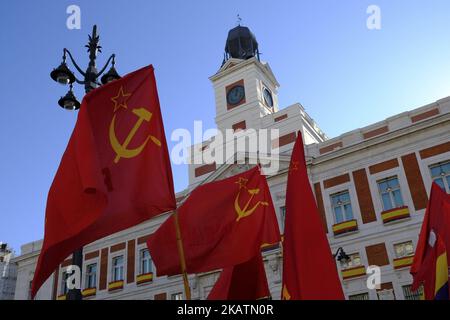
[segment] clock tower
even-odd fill
[[[192,162],[189,167],[189,184],[191,188],[202,182],[228,161],[244,154],[254,162],[256,156],[260,160],[278,154],[285,156],[289,156],[297,136],[298,130],[302,132],[305,145],[321,142],[328,139],[299,102],[279,109],[278,96],[279,85],[268,63],[260,60],[258,43],[253,33],[246,27],[239,25],[229,31],[225,46],[224,58],[221,66],[217,72],[209,78],[214,87],[216,112],[215,121],[218,129],[222,134],[220,140],[214,137],[197,145],[192,146],[191,151]],[[229,137],[226,133],[227,129],[239,130],[252,129],[258,131],[258,141],[257,150],[251,149],[246,142],[244,150],[233,149],[235,142],[235,135]],[[279,159],[271,161],[270,168],[278,168],[271,163],[280,163]],[[253,131],[248,131],[243,133],[250,137]],[[287,165],[289,161],[284,161],[283,165]],[[234,153],[235,157],[227,152]]]
[[[277,90],[279,85],[273,73],[268,64],[260,61],[259,56],[258,42],[252,32],[246,27],[239,25],[229,31],[225,47],[224,59],[221,67],[216,74],[210,77],[214,87],[216,107],[216,123],[219,130],[230,129],[242,129],[251,128],[258,129],[262,127],[260,118],[278,111],[278,107]]]

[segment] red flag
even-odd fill
[[[446,194],[435,182],[432,185],[430,197],[423,222],[412,266],[410,272],[414,279],[412,289],[415,290],[423,283],[425,288],[426,299],[434,299],[430,292],[434,292],[435,283],[428,281],[430,274],[436,273],[436,268],[434,268],[435,259],[432,257],[438,258],[434,252],[439,249],[433,245],[437,240],[441,239],[443,248],[450,248],[450,195]],[[450,265],[450,261],[447,254],[447,265]]]
[[[233,266],[247,261],[260,252],[261,244],[266,243],[273,244],[280,241],[279,229],[268,186],[265,177],[261,174],[258,166],[250,170],[232,177],[200,186],[194,190],[186,201],[178,210],[180,230],[184,249],[186,264],[186,272],[191,273],[205,272]],[[156,266],[157,275],[174,275],[181,273],[180,260],[177,249],[176,230],[172,215],[160,227],[147,243]]]
[[[224,269],[208,296],[208,300],[255,300],[269,298],[270,294],[263,261],[261,254],[260,253],[248,261],[235,266]]]
[[[341,285],[328,241],[321,220],[314,196],[311,189],[307,174],[302,136],[299,132],[292,154],[288,177],[286,197],[286,209],[283,248],[283,276],[282,299],[289,300],[326,300],[333,300],[344,299]]]
[[[148,66],[88,93],[83,100],[75,127],[49,192],[47,202],[44,241],[33,282],[32,295],[33,297],[42,284],[64,259],[74,251],[93,241],[135,225],[161,213],[173,210],[176,206],[171,169],[153,70],[153,66]]]

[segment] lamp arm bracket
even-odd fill
[[[80,84],[84,85],[85,83],[85,81],[82,81],[78,79],[77,78],[75,75],[75,81],[79,84]]]
[[[335,253],[334,255],[333,253],[333,258],[337,258],[336,257],[339,253],[342,249],[343,250],[342,246],[341,248],[340,246]]]
[[[106,69],[112,59],[114,60],[115,58],[115,54],[112,54],[108,59],[105,64],[103,68],[97,73],[97,77],[100,77]]]
[[[72,55],[68,49],[64,48],[64,51],[69,54],[70,59],[75,67],[78,71],[83,77],[87,75],[86,74],[78,65],[75,61]],[[83,81],[82,83],[84,83]]]

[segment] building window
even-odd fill
[[[114,257],[112,261],[112,281],[119,281],[124,279],[124,265],[123,256],[116,256],[118,257]]]
[[[331,195],[331,201],[336,223],[337,224],[347,221],[353,220],[353,214],[351,205],[350,196],[348,191],[344,191],[336,194]]]
[[[140,251],[140,274],[146,274],[152,272],[152,262],[149,251],[148,249],[144,249]]]
[[[285,205],[284,207],[283,205],[281,208],[280,206],[280,211],[281,227],[281,231],[284,232],[285,226],[286,209]]]
[[[398,178],[396,177],[392,177],[378,181],[378,186],[382,202],[383,207],[383,211],[386,211],[404,206],[404,204],[401,193]]]
[[[430,168],[432,179],[435,182],[444,190],[448,193],[450,194],[450,161],[445,162],[441,163],[431,166]]]
[[[423,288],[421,285],[416,292],[411,290],[412,285],[405,285],[407,286],[402,286],[403,293],[405,298],[405,300],[421,300],[421,296],[423,295]]]
[[[347,269],[353,268],[361,265],[361,259],[359,253],[348,254],[349,258],[348,261],[340,261],[341,268],[344,270]]]
[[[349,300],[369,300],[369,293],[365,292],[367,293],[363,293],[352,295],[349,296]]]
[[[93,264],[87,265],[86,270],[85,284],[85,288],[96,288],[97,284],[96,280],[97,278],[97,264],[95,263]]]
[[[69,275],[70,274],[64,271],[62,274],[61,281],[61,294],[64,295],[68,293],[67,278],[68,280]]]
[[[401,243],[397,244],[394,244],[394,249],[396,257],[397,258],[402,258],[408,256],[410,256],[414,254],[414,250],[413,243],[412,241],[409,241]]]
[[[183,294],[181,293],[175,293],[171,295],[171,300],[182,300],[183,298]]]

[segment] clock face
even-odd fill
[[[264,100],[267,106],[272,107],[273,107],[273,100],[271,92],[266,88],[264,90],[263,96],[264,94]]]
[[[233,105],[235,105],[239,103],[244,99],[245,95],[244,87],[241,85],[236,85],[228,91],[227,96],[227,100],[228,104]]]

